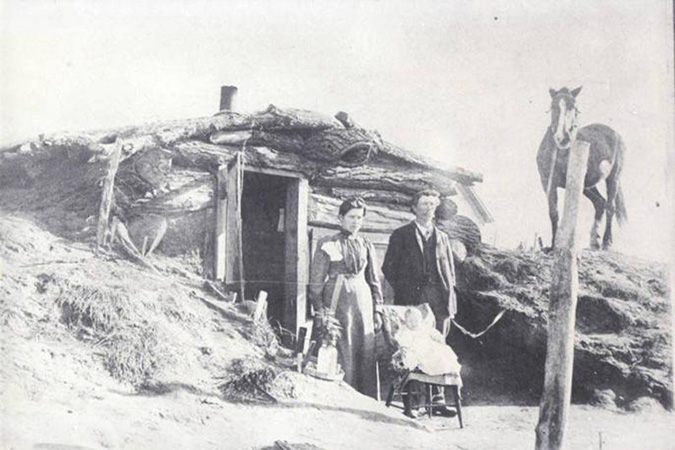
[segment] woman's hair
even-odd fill
[[[367,206],[364,200],[360,197],[351,197],[344,200],[339,209],[339,216],[344,216],[353,209],[363,209],[364,217],[367,210]]]

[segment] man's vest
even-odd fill
[[[434,231],[426,241],[422,235],[423,251],[423,267],[425,279],[425,283],[432,284],[440,284],[441,280],[437,270],[436,259],[436,232]]]

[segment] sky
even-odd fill
[[[484,174],[484,182],[476,187],[497,220],[486,232],[486,241],[513,248],[521,241],[531,243],[535,233],[551,238],[546,202],[534,159],[549,120],[549,88],[584,86],[578,100],[581,124],[605,123],[621,133],[627,147],[623,181],[630,223],[615,232],[615,249],[643,257],[666,260],[674,244],[670,237],[672,211],[667,166],[673,167],[674,138],[672,4],[665,0],[617,1],[355,1],[328,2],[289,0],[265,1],[27,1],[0,0],[0,143],[5,144],[51,131],[99,129],[148,121],[206,116],[217,112],[220,85],[238,85],[237,110],[255,112],[270,105],[304,108],[330,114],[346,110],[360,125],[380,131],[385,139],[422,154]],[[587,246],[593,207],[584,198],[578,228],[582,246]]]

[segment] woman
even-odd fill
[[[328,311],[334,313],[342,328],[342,335],[337,344],[338,354],[340,364],[345,373],[345,381],[360,392],[373,398],[377,397],[375,342],[375,333],[382,325],[382,292],[376,269],[375,253],[372,244],[358,234],[366,212],[366,204],[362,199],[355,197],[344,201],[340,207],[338,216],[341,228],[340,233],[320,239],[311,265],[310,284],[310,298],[315,312]]]

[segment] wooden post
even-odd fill
[[[215,260],[214,275],[215,280],[220,281],[225,280],[227,233],[227,185],[226,183],[228,171],[227,164],[219,166],[217,175],[215,211],[216,218],[214,244],[214,256]]]
[[[244,174],[244,156],[242,152],[238,152],[234,160],[229,163],[226,183],[227,197],[227,205],[226,220],[227,224],[226,239],[226,257],[225,280],[230,286],[236,289],[240,297],[240,301],[245,301],[245,283],[243,261],[243,236],[242,207],[241,200],[243,192]]]
[[[590,144],[583,141],[574,141],[569,156],[565,192],[565,204],[561,224],[556,238],[548,320],[548,333],[544,388],[540,404],[539,422],[536,428],[536,450],[558,450],[563,448],[566,421],[570,405],[571,397],[574,352],[575,320],[578,284],[577,253],[575,234],[579,204],[583,189]]]
[[[97,243],[99,249],[107,243],[109,217],[114,195],[114,181],[120,162],[123,143],[119,138],[109,160],[108,171],[102,187],[102,194],[99,215],[97,230]]]
[[[284,326],[297,333],[303,324],[306,315],[309,257],[308,238],[308,215],[309,187],[307,179],[294,179],[288,186],[285,213],[285,233],[286,237],[285,272],[286,287],[285,291]]]

